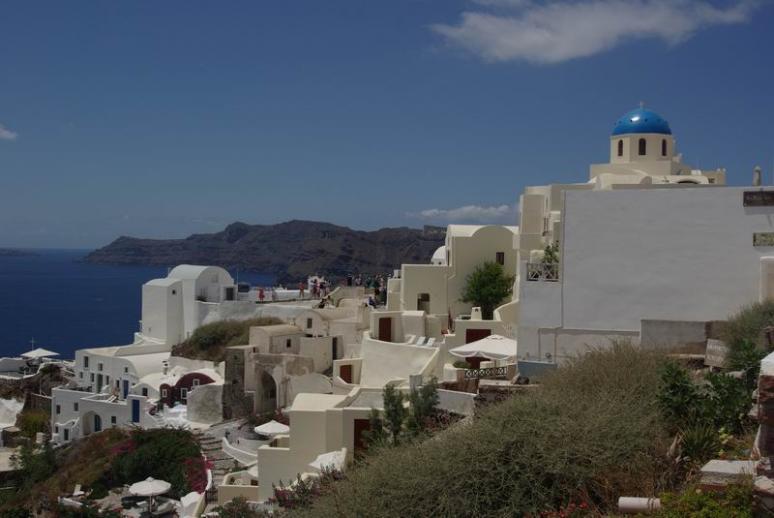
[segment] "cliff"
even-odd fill
[[[104,247],[93,251],[86,257],[86,261],[96,263],[157,265],[172,266],[179,264],[207,264],[252,271],[275,275],[279,282],[290,282],[305,279],[307,275],[315,273],[337,276],[358,272],[366,274],[390,272],[404,263],[427,263],[436,249],[444,244],[445,228],[427,226],[423,229],[399,228],[385,228],[374,231],[359,231],[327,223],[296,220],[273,225],[251,225],[239,222],[230,225],[220,232],[209,234],[195,234],[183,239],[162,240],[121,237]]]

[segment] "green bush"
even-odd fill
[[[686,430],[682,433],[681,442],[682,458],[689,463],[697,465],[702,464],[716,455],[722,447],[722,445],[718,431],[714,427],[704,426],[695,426]]]
[[[458,360],[453,363],[453,367],[463,369],[468,369],[472,368],[472,365],[465,360]]]
[[[177,497],[187,494],[191,489],[186,476],[186,460],[201,457],[200,447],[190,432],[184,430],[163,428],[154,430],[134,430],[127,442],[120,446],[121,453],[115,459],[111,468],[110,479],[104,482],[108,488],[137,482],[150,477],[167,481],[172,485],[172,494]]]
[[[696,384],[691,378],[689,371],[674,361],[669,361],[661,368],[661,377],[658,394],[658,402],[663,415],[672,432],[691,429],[699,427],[722,428],[732,433],[741,433],[751,424],[747,414],[752,404],[751,393],[746,380],[736,378],[724,373],[709,373],[705,376],[703,385]]]
[[[753,518],[753,496],[752,483],[728,486],[723,493],[713,492],[706,492],[696,488],[691,488],[679,494],[668,493],[661,496],[662,509],[653,515],[657,518]]]
[[[737,313],[731,316],[721,329],[720,336],[729,348],[727,362],[729,367],[735,370],[742,370],[755,369],[752,379],[756,378],[760,359],[771,350],[766,334],[766,329],[774,325],[774,301],[768,300],[763,302],[755,303],[744,307]]]
[[[24,436],[34,440],[38,432],[47,433],[49,430],[50,417],[44,410],[30,409],[20,413],[17,418],[17,425]]]
[[[218,362],[225,360],[225,349],[230,346],[245,345],[249,343],[249,327],[281,324],[282,320],[272,317],[260,317],[247,320],[225,320],[211,323],[197,328],[187,340],[173,347],[173,355]]]
[[[506,274],[502,265],[495,262],[486,262],[476,267],[467,278],[462,294],[461,301],[481,307],[483,319],[492,319],[494,310],[512,293],[514,277]]]
[[[572,501],[581,500],[604,511],[615,510],[618,496],[632,494],[658,494],[672,487],[674,473],[666,459],[669,437],[662,426],[657,396],[661,359],[653,353],[639,350],[626,344],[617,344],[607,351],[592,351],[545,379],[539,390],[521,394],[487,408],[469,425],[454,427],[430,440],[405,442],[398,447],[381,449],[347,474],[346,480],[337,483],[332,491],[313,502],[310,509],[290,512],[291,516],[391,517],[396,516],[519,516],[561,509]]]

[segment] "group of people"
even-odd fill
[[[348,274],[345,282],[347,287],[358,286],[363,286],[367,289],[373,289],[373,295],[370,294],[368,304],[374,306],[386,303],[386,282],[388,277],[381,275],[367,276]],[[311,299],[326,299],[329,295],[331,291],[331,283],[318,276],[314,276],[309,280],[306,283],[302,281],[298,283],[298,298],[303,300],[307,298],[307,290]],[[269,301],[273,302],[278,300],[277,293],[273,287],[269,288],[259,287],[257,290],[257,300],[262,303]]]

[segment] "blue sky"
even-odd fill
[[[682,0],[573,0],[546,2],[523,0],[354,0],[258,2],[150,1],[111,2],[7,0],[0,8],[0,246],[45,247],[90,247],[104,245],[117,236],[182,237],[191,233],[217,231],[230,222],[271,223],[292,219],[322,220],[364,229],[392,226],[513,220],[513,206],[524,185],[586,180],[589,163],[607,161],[609,131],[617,118],[642,100],[669,120],[686,162],[706,168],[727,167],[730,184],[746,184],[756,163],[771,175],[774,164],[773,97],[774,10],[770,2]]]

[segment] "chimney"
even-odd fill
[[[755,186],[761,186],[762,182],[762,170],[760,166],[755,166],[753,173],[753,180],[752,185]]]

